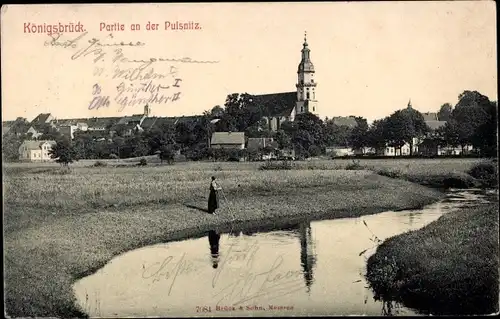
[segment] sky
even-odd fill
[[[144,100],[157,93],[170,98],[167,102],[150,102],[152,116],[175,116],[200,114],[216,105],[223,105],[228,94],[235,93],[261,94],[294,91],[304,35],[306,31],[317,84],[316,94],[320,117],[356,115],[372,121],[405,107],[410,99],[414,108],[422,112],[436,112],[443,103],[456,104],[460,93],[466,90],[475,90],[497,101],[496,22],[495,2],[491,1],[443,1],[437,2],[261,3],[176,4],[48,5],[3,5],[1,14],[2,120],[12,120],[19,116],[31,120],[40,113],[50,113],[57,118],[73,118],[132,115],[143,112]],[[117,48],[128,59],[171,58],[218,62],[214,63],[186,63],[158,61],[145,65],[141,75],[153,69],[156,79],[115,79],[117,67],[122,71],[139,67],[142,63],[112,62]],[[31,33],[33,25],[79,23],[84,26],[86,32],[65,32],[61,34]],[[142,46],[101,46],[102,59],[94,63],[94,52],[76,57],[76,53],[87,49],[94,37],[99,43],[142,42]],[[164,30],[167,21],[172,25],[178,21],[202,28],[190,30]],[[100,31],[101,22],[107,25],[124,24],[124,31]],[[81,35],[72,48],[52,44],[74,39]],[[159,30],[146,30],[147,22],[158,23]],[[135,98],[144,98],[124,106],[124,96],[129,101]],[[142,29],[131,31],[131,24],[139,24]]]

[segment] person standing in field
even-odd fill
[[[213,176],[211,177],[210,192],[208,202],[208,212],[211,214],[215,215],[216,213],[216,209],[220,208],[219,207],[219,198],[218,191],[221,190],[221,189],[217,183],[216,184],[215,177]]]

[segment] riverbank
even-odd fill
[[[369,171],[321,170],[264,171],[205,167],[197,170],[166,166],[139,168],[80,168],[66,174],[48,170],[33,171],[11,175],[4,181],[4,192],[6,311],[11,316],[46,316],[71,317],[83,315],[76,306],[71,288],[74,281],[97,270],[115,256],[129,250],[151,244],[193,236],[202,236],[206,231],[216,228],[223,231],[251,224],[281,224],[304,218],[317,219],[353,217],[385,211],[418,208],[436,201],[443,196],[441,192],[402,180],[387,178]],[[222,198],[222,207],[216,216],[206,214],[207,183],[211,175],[216,175],[224,188],[227,202]]]
[[[463,208],[456,212],[444,215],[436,221],[419,230],[406,233],[386,240],[369,259],[367,265],[367,279],[379,300],[402,302],[405,306],[421,310],[424,313],[438,315],[456,315],[489,314],[498,312],[499,281],[498,202],[473,208]]]

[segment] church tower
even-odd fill
[[[307,39],[305,34],[303,46],[302,53],[301,61],[298,67],[298,82],[296,85],[297,91],[296,114],[300,114],[309,112],[318,115],[318,103],[316,99],[315,92],[316,86],[317,84],[314,77],[315,72],[314,67],[310,59],[310,50],[308,47]]]
[[[151,113],[151,109],[149,105],[147,103],[144,107],[144,115],[145,117],[149,117]]]

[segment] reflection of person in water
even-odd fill
[[[210,246],[210,250],[212,259],[212,264],[213,268],[217,268],[218,267],[219,251],[219,245],[220,235],[216,232],[214,230],[210,230],[208,236]]]

